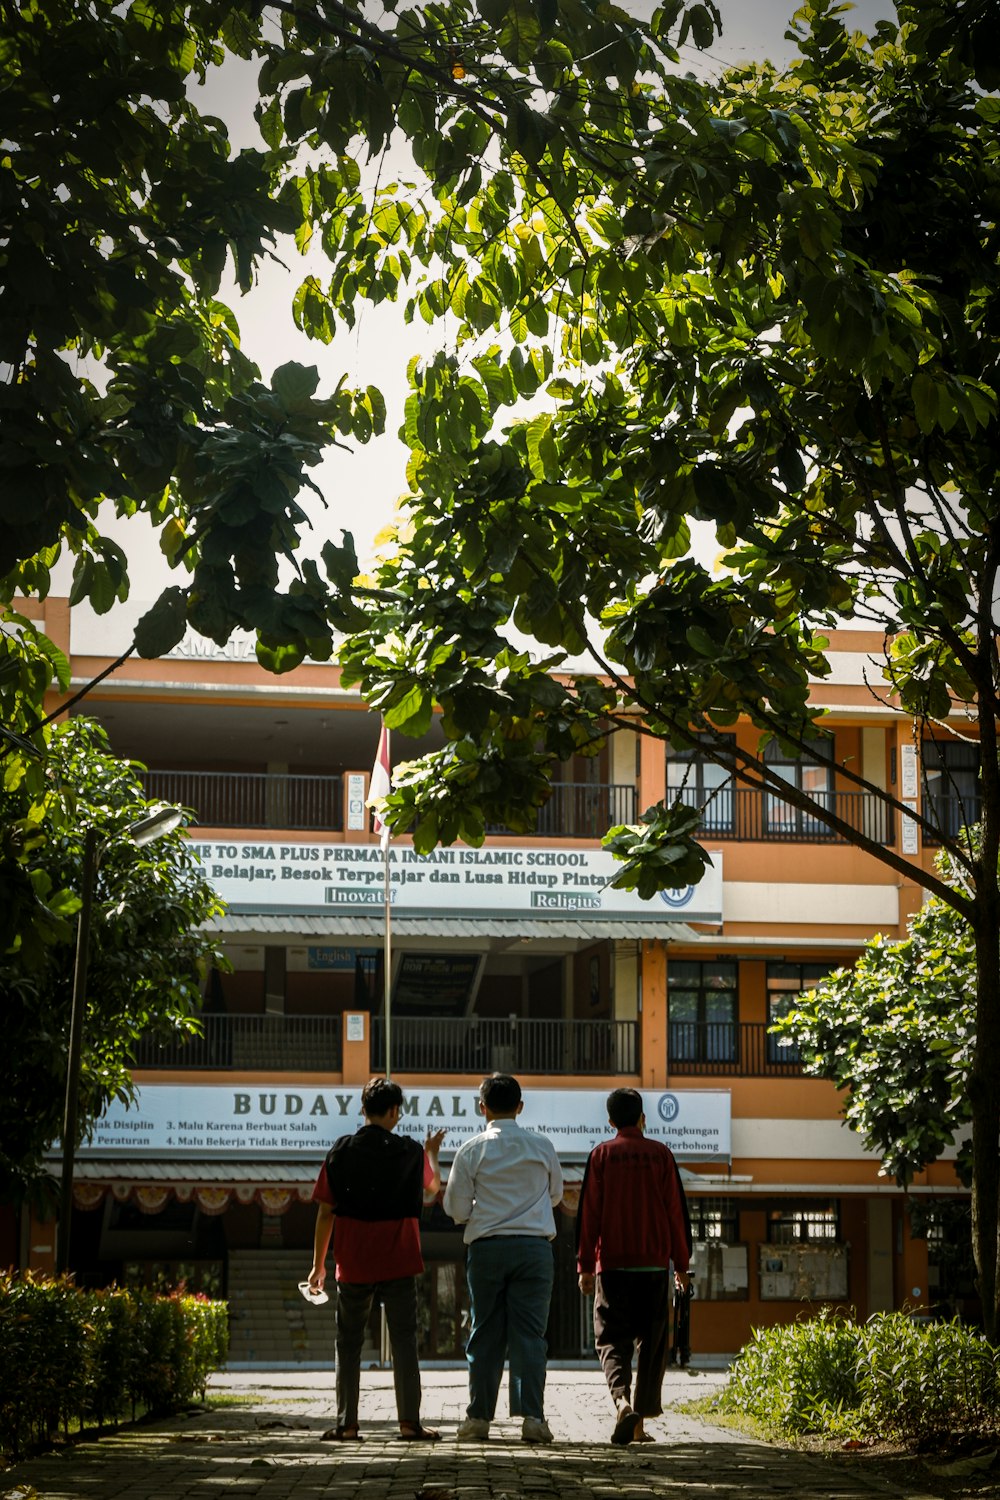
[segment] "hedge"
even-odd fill
[[[733,1364],[729,1383],[719,1399],[719,1410],[748,1414],[771,1432],[794,1436],[802,1433],[885,1438],[910,1444],[929,1443],[959,1435],[994,1441],[1000,1433],[1000,1351],[988,1343],[981,1333],[958,1322],[928,1322],[900,1312],[874,1314],[863,1324],[825,1308],[816,1316],[788,1325],[756,1330]]]
[[[55,1279],[27,1273],[20,1276],[0,1272],[0,1455],[15,1457],[75,1424],[112,1424],[143,1411],[166,1412],[203,1395],[209,1372],[225,1361],[228,1348],[228,1311],[226,1303],[179,1292],[165,1296],[142,1289],[81,1290],[66,1278]]]

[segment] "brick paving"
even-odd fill
[[[556,1440],[551,1447],[529,1447],[520,1441],[520,1420],[500,1418],[486,1444],[458,1445],[453,1437],[468,1400],[464,1370],[425,1371],[423,1419],[443,1432],[440,1444],[409,1444],[399,1441],[390,1373],[373,1369],[363,1373],[361,1419],[365,1443],[347,1446],[319,1440],[336,1419],[332,1376],[324,1372],[225,1372],[213,1377],[209,1391],[239,1402],[128,1429],[27,1460],[0,1474],[0,1498],[33,1487],[40,1500],[205,1500],[237,1495],[256,1500],[473,1500],[572,1500],[586,1495],[598,1500],[848,1500],[905,1493],[845,1465],[755,1442],[684,1415],[676,1406],[723,1384],[724,1375],[668,1372],[664,1391],[665,1415],[646,1424],[656,1443],[618,1448],[609,1445],[613,1411],[599,1370],[550,1370],[545,1410]],[[498,1410],[506,1412],[506,1388]],[[907,1500],[923,1500],[910,1490]]]

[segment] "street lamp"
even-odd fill
[[[101,857],[111,840],[107,838],[99,841],[96,828],[90,826],[85,835],[81,900],[73,981],[62,1142],[61,1190],[57,1237],[56,1271],[60,1275],[68,1270],[69,1258],[75,1149],[78,1123],[79,1083],[82,1054],[83,1025],[86,1006],[86,987],[95,880]],[[158,804],[147,815],[131,824],[123,831],[136,846],[143,846],[176,829],[183,820],[183,809],[169,804]]]

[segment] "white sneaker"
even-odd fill
[[[552,1432],[544,1418],[525,1417],[522,1426],[522,1441],[534,1444],[548,1444],[554,1441]]]
[[[489,1440],[490,1422],[485,1419],[466,1417],[459,1425],[456,1432],[456,1442],[476,1442]]]

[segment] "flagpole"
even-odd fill
[[[390,732],[383,722],[381,726],[378,748],[370,779],[368,803],[374,809],[373,830],[378,834],[383,852],[383,889],[385,929],[384,936],[384,1005],[385,1077],[391,1078],[391,883],[389,850],[390,830],[382,815],[382,802],[391,790]]]
[[[385,923],[384,946],[384,1002],[385,1024],[385,1077],[391,1079],[391,886],[389,852],[389,839],[383,834],[384,874],[384,911]]]

